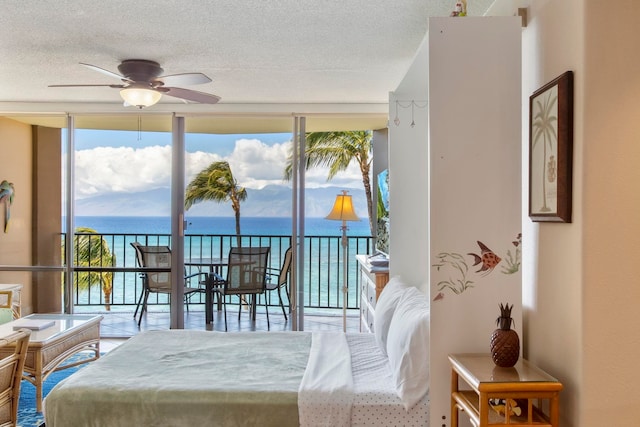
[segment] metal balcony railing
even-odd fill
[[[143,287],[143,283],[137,268],[134,248],[130,244],[135,241],[145,245],[171,245],[171,236],[166,234],[128,234],[76,233],[76,241],[87,241],[96,246],[103,238],[115,259],[115,265],[109,264],[104,257],[97,256],[92,264],[80,267],[77,258],[74,264],[78,269],[73,278],[73,309],[93,310],[130,311],[134,309]],[[304,240],[304,300],[298,303],[308,309],[342,309],[342,297],[343,265],[341,236],[306,236]],[[201,235],[185,235],[184,250],[186,262],[198,258],[226,258],[230,247],[238,245],[238,235]],[[355,255],[372,253],[373,237],[349,237],[347,249],[347,309],[359,309],[358,268]],[[285,252],[291,244],[291,237],[279,235],[240,235],[239,240],[241,246],[269,246],[271,250],[269,266],[276,269],[281,267]],[[151,294],[148,303],[150,310],[168,308],[168,297],[161,294]],[[89,274],[87,270],[94,274],[112,274],[111,289],[105,289],[95,275],[88,285],[81,274]],[[204,304],[203,294],[196,294],[190,304],[190,309],[199,309],[193,305]],[[277,296],[267,292],[268,304],[278,305]],[[188,266],[185,272],[189,274],[197,271],[197,267]],[[74,253],[80,253],[77,246]],[[89,269],[82,272],[82,267]]]

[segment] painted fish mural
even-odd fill
[[[8,180],[3,180],[0,184],[0,204],[4,203],[5,207],[4,232],[7,233],[9,224],[10,216],[10,207],[13,202],[14,195],[15,191],[14,188],[14,184],[7,181]]]
[[[484,277],[493,271],[498,264],[502,262],[501,274],[512,275],[520,271],[521,259],[522,233],[518,233],[515,240],[512,240],[513,250],[508,250],[504,259],[497,255],[482,242],[476,241],[480,249],[480,254],[472,253],[466,253],[473,257],[474,265],[470,266],[463,254],[458,252],[441,252],[436,255],[436,259],[432,266],[439,274],[432,276],[437,279],[434,283],[438,293],[432,298],[434,302],[444,300],[446,290],[458,295],[474,287],[478,276]],[[473,275],[471,267],[479,264],[480,268]],[[446,274],[440,276],[441,271]]]
[[[481,254],[467,253],[474,257],[474,266],[481,264],[481,268],[475,272],[480,273],[488,274],[498,265],[501,260],[501,258],[497,255],[483,243],[477,240],[477,242],[481,250]]]

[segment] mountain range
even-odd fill
[[[166,188],[134,193],[113,193],[77,200],[75,204],[75,215],[80,216],[170,216],[170,189]],[[290,187],[278,185],[269,185],[259,190],[255,189],[247,189],[248,197],[241,205],[241,216],[246,217],[286,217],[291,215],[292,191]],[[307,217],[325,217],[334,205],[335,197],[344,189],[339,187],[326,187],[322,188],[306,188],[305,209]],[[230,203],[202,202],[191,207],[188,212],[191,216],[213,216],[232,217],[234,214]],[[367,218],[367,207],[365,194],[363,189],[348,189],[352,196],[356,213],[362,218]]]

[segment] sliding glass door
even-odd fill
[[[25,312],[91,312],[126,315],[134,326],[133,312],[139,315],[144,286],[133,242],[148,246],[169,246],[173,256],[169,270],[174,288],[173,298],[158,293],[149,295],[145,326],[207,329],[218,327],[205,324],[204,293],[194,293],[185,305],[183,288],[185,274],[214,270],[224,276],[224,261],[231,246],[270,246],[270,268],[279,269],[289,246],[294,250],[294,263],[290,280],[292,316],[280,323],[282,329],[305,329],[304,314],[340,314],[343,305],[340,224],[323,219],[330,211],[336,195],[346,188],[354,197],[356,211],[363,221],[349,224],[350,244],[348,248],[348,291],[346,307],[358,309],[353,255],[370,251],[367,240],[352,240],[356,236],[369,236],[366,204],[357,167],[352,165],[329,181],[327,166],[302,170],[307,132],[350,129],[352,120],[324,117],[196,115],[144,114],[13,117],[0,119],[0,146],[8,157],[0,180],[13,184],[14,197],[0,233],[0,284],[22,283],[26,301],[32,302]],[[233,184],[246,192],[238,204],[228,195],[189,200],[188,187],[200,173],[215,165],[226,164]],[[275,292],[267,296],[273,313],[280,317],[279,301]],[[186,281],[189,287],[201,286],[202,276]],[[203,258],[221,260],[203,264]]]
[[[145,275],[135,271],[142,266],[132,243],[153,247],[172,247],[171,230],[172,145],[171,116],[99,115],[101,116],[75,116],[73,163],[73,223],[75,258],[72,266],[78,270],[89,266],[91,271],[77,271],[67,293],[72,297],[73,312],[93,312],[123,316],[123,313],[135,313],[139,321],[145,300]],[[142,321],[156,328],[170,328],[171,301],[168,292],[150,292],[146,301],[147,309]],[[131,324],[120,333],[130,333],[137,321],[131,316]],[[166,278],[169,285],[169,272],[157,272],[155,278]],[[171,268],[167,262],[164,267]]]
[[[185,153],[185,181],[186,195],[184,251],[188,275],[200,272],[226,277],[226,261],[230,248],[238,246],[266,246],[270,248],[269,265],[270,271],[275,272],[282,266],[287,251],[292,245],[291,227],[292,221],[292,182],[284,178],[292,141],[291,117],[210,117],[188,116],[186,120]],[[280,308],[277,291],[264,296],[271,309],[271,330],[290,330],[290,316],[285,320]],[[224,322],[219,322],[223,313],[214,310],[211,324],[206,325],[209,329],[224,330]],[[245,302],[235,296],[227,300],[236,307]],[[187,313],[185,320],[187,327],[197,327]],[[282,293],[287,311],[290,304],[283,288]],[[249,325],[248,313],[243,316]],[[276,274],[269,280],[276,280]]]

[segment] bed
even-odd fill
[[[75,373],[54,387],[43,402],[46,427],[94,426],[98,427],[138,425],[143,426],[254,426],[428,426],[428,306],[426,297],[415,289],[391,284],[399,292],[382,293],[378,305],[381,311],[375,334],[324,332],[246,332],[232,333],[178,330],[144,332],[130,339],[103,357]]]

